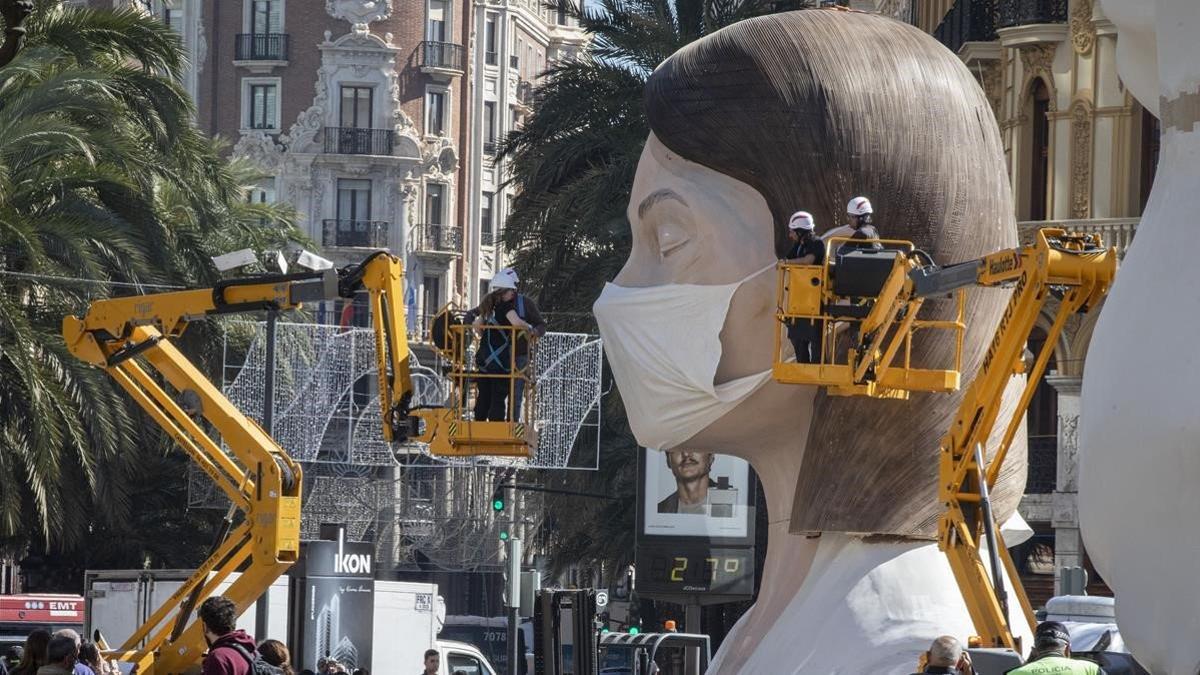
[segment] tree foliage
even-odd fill
[[[179,482],[163,472],[179,470],[160,434],[106,375],[69,355],[59,330],[64,315],[83,312],[91,299],[185,285],[209,285],[218,278],[209,256],[244,247],[265,248],[292,237],[290,213],[272,206],[246,203],[246,188],[260,178],[246,167],[223,160],[217,145],[193,127],[193,104],[177,81],[185,62],[178,37],[160,22],[135,10],[99,11],[43,0],[25,23],[28,33],[21,51],[0,69],[0,543],[12,552],[33,543],[48,551],[96,545],[95,534],[133,545],[145,537],[134,529],[151,507],[172,495],[182,511],[182,495],[155,492]]]

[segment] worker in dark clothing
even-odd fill
[[[922,657],[926,667],[915,675],[932,674],[963,675],[975,675],[969,655],[963,649],[961,644],[956,638],[946,635],[934,640],[930,648]]]
[[[848,225],[837,230],[845,230],[839,234],[827,233],[826,237],[831,236],[848,236],[852,239],[878,240],[880,236],[872,221],[873,215],[873,207],[866,197],[856,197],[847,204]],[[859,243],[847,242],[840,247],[838,251],[839,255],[850,250],[866,249],[871,250],[880,250],[884,247],[877,241]]]
[[[821,265],[825,258],[825,249],[824,242],[814,234],[815,221],[809,212],[799,211],[791,216],[788,226],[788,236],[793,245],[787,255],[787,262],[808,265]],[[797,363],[819,363],[822,344],[821,324],[817,320],[791,319],[787,326],[787,334],[795,353]]]
[[[529,362],[530,339],[535,339],[545,334],[547,327],[534,301],[515,290],[519,280],[514,269],[504,269],[497,273],[490,283],[488,294],[474,312],[473,325],[482,329],[475,359],[477,368],[484,376],[479,378],[475,414],[475,421],[519,421],[526,381],[525,372]],[[517,327],[519,331],[504,330],[487,326]]]
[[[1105,671],[1097,664],[1089,661],[1071,659],[1070,654],[1070,635],[1064,624],[1054,621],[1047,621],[1039,624],[1035,630],[1034,647],[1024,666],[1008,671],[1009,675],[1034,675],[1044,673],[1051,673],[1055,675],[1105,675]]]

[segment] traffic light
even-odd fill
[[[496,487],[492,495],[491,504],[493,510],[497,517],[498,535],[500,541],[508,541],[510,536],[507,527],[506,523],[501,522],[500,518],[507,506],[503,484]]]
[[[636,635],[640,633],[640,629],[637,625],[633,625],[628,628],[628,634],[632,635]]]

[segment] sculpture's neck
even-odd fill
[[[771,470],[759,470],[769,517],[768,548],[757,602],[723,643],[715,671],[722,674],[755,671],[775,659],[812,665],[812,672],[830,672],[839,665],[824,663],[830,652],[828,641],[851,637],[858,642],[860,665],[887,663],[902,669],[915,661],[922,640],[926,645],[935,624],[944,632],[968,634],[972,630],[948,566],[933,542],[900,540],[869,543],[850,535],[828,532],[817,538],[789,533],[793,497],[803,454],[797,451],[795,434],[756,451],[755,464]],[[844,672],[874,672],[851,668]]]

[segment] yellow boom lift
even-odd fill
[[[509,422],[475,422],[462,418],[462,405],[456,401],[445,407],[414,408],[403,300],[403,266],[399,259],[381,250],[360,263],[338,270],[232,279],[209,288],[100,300],[91,304],[85,317],[65,317],[62,332],[72,354],[108,372],[215,482],[245,517],[227,532],[197,571],[110,657],[135,664],[140,675],[178,674],[199,662],[205,646],[200,624],[190,616],[196,603],[212,595],[234,570],[242,572],[225,593],[242,613],[299,557],[302,469],[257,423],[240,412],[173,343],[195,319],[228,313],[298,309],[303,302],[353,298],[360,290],[369,293],[378,357],[378,386],[384,437],[388,442],[427,442],[432,453],[444,455],[491,454],[526,457],[531,452],[521,423]]]
[[[965,292],[968,287],[1012,287],[1012,294],[981,365],[964,395],[950,428],[940,443],[939,498],[945,508],[939,522],[938,545],[946,554],[982,645],[1020,650],[1008,621],[1009,603],[1003,577],[1006,571],[1026,621],[1033,627],[1035,618],[991,511],[989,495],[1056,342],[1070,316],[1094,308],[1103,300],[1116,274],[1116,249],[1105,249],[1098,236],[1047,228],[1039,231],[1032,245],[996,252],[972,261],[940,268],[909,242],[883,242],[883,251],[841,246],[850,240],[835,238],[828,242],[826,261],[821,266],[780,263],[778,271],[779,321],[814,320],[825,337],[818,364],[801,364],[782,360],[780,329],[776,336],[775,379],[787,383],[825,386],[831,395],[858,395],[904,399],[911,391],[948,392],[958,389],[961,369]],[[912,364],[913,338],[928,330],[950,330],[956,334],[953,366],[940,371]],[[1003,395],[1013,375],[1025,372],[1027,381],[998,446],[989,454],[984,447],[998,421]],[[1030,365],[1024,360],[1026,345],[1038,318],[1052,296],[1059,299],[1044,346]],[[917,318],[926,299],[954,296],[956,318],[949,320]],[[837,334],[847,326],[855,329],[845,348],[838,346]],[[985,565],[981,551],[985,543],[989,562]]]

